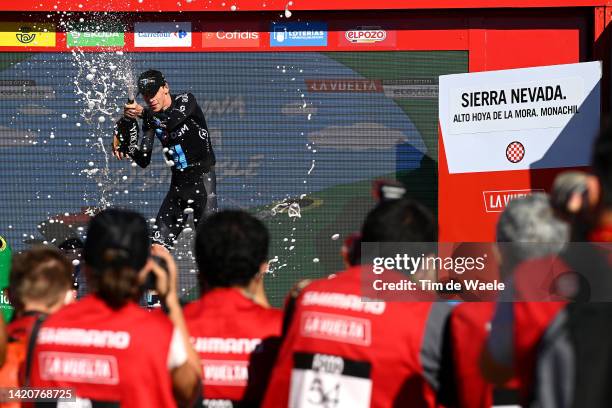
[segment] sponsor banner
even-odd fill
[[[347,46],[374,46],[391,47],[396,45],[397,41],[397,34],[395,30],[386,30],[377,26],[370,27],[362,26],[349,30],[339,32],[338,42],[338,46],[342,47]]]
[[[234,48],[243,47],[248,48],[252,47],[254,48],[260,46],[260,40],[262,36],[262,33],[254,31],[240,31],[242,30],[227,31],[219,30],[214,32],[202,32],[202,46],[205,48],[225,48],[223,47]]]
[[[386,96],[393,99],[438,99],[438,86],[437,79],[431,78],[413,78],[415,79],[401,80],[387,80],[383,81],[383,89]]]
[[[0,99],[26,100],[39,99],[55,99],[55,94],[53,88],[50,86],[46,86],[36,85],[35,80],[0,80]]]
[[[237,386],[246,386],[248,382],[249,361],[231,360],[214,360],[206,359],[202,360],[203,370],[203,385],[210,385]]]
[[[111,385],[119,383],[119,374],[117,361],[115,356],[109,355],[88,354],[61,352],[41,352],[39,355],[39,361],[40,375],[43,380],[52,381],[61,381],[100,384],[107,384]]]
[[[518,198],[525,197],[536,192],[544,192],[544,189],[524,189],[520,190],[509,190],[487,191],[483,191],[483,196],[486,213],[497,212],[502,212],[511,200]]]
[[[450,173],[465,173],[587,166],[589,162],[592,143],[599,126],[601,65],[600,61],[575,64],[440,76],[439,112],[441,131]]]
[[[308,92],[346,92],[369,93],[377,93],[383,91],[383,86],[381,80],[357,79],[305,79]]]
[[[301,327],[301,334],[305,337],[307,337],[367,346],[371,345],[371,324],[370,320],[366,319],[334,314],[313,312],[306,312],[302,314]]]
[[[191,47],[192,41],[191,22],[162,22],[158,23],[148,22],[144,23],[136,22],[134,28],[134,46],[138,48],[169,47]]]
[[[104,32],[82,31],[67,32],[67,47],[123,47],[125,44],[123,32]]]
[[[0,46],[11,47],[56,47],[56,38],[55,25],[48,23],[5,22],[0,23]]]
[[[270,32],[270,46],[273,47],[312,46],[327,46],[328,34],[326,23],[316,22],[293,22],[287,23],[272,24]]]

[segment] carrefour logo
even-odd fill
[[[346,40],[352,43],[372,43],[384,41],[387,37],[386,31],[381,29],[358,29],[354,30],[350,30],[345,33]]]
[[[134,26],[134,47],[191,47],[192,43],[191,39],[192,35],[190,22],[167,22],[159,23],[155,22],[147,23],[136,22]]]
[[[183,30],[179,30],[177,31],[172,33],[172,36],[177,37],[180,39],[185,38],[188,36],[187,32]]]

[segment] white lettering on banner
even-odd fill
[[[117,384],[119,380],[118,366],[116,357],[111,355],[103,355],[57,352],[40,352],[39,357],[40,376],[44,380],[81,382],[83,383],[106,384]]]
[[[120,331],[100,330],[73,328],[41,328],[37,341],[38,344],[51,344],[73,346],[92,347],[107,348],[124,349],[128,347],[130,343],[130,335],[128,332]]]
[[[229,32],[221,31],[217,31],[215,36],[219,39],[225,39],[229,40],[240,39],[246,40],[247,39],[252,39],[254,40],[259,39],[259,32],[245,31],[244,32],[238,31]]]
[[[248,376],[249,361],[223,360],[203,360],[202,362],[204,375],[203,380],[204,385],[215,385],[238,386],[246,386],[248,382],[249,374]]]
[[[483,191],[483,195],[486,212],[502,212],[511,200],[528,196],[536,192],[545,192],[541,189],[524,189],[522,190],[517,190]]]
[[[385,312],[386,303],[381,301],[362,301],[362,298],[356,295],[328,292],[308,291],[303,295],[301,302],[304,306],[310,305],[317,306],[322,306],[346,310],[369,313],[379,315]]]
[[[371,323],[369,320],[355,317],[313,312],[304,312],[301,318],[301,334],[306,337],[316,338],[347,343],[369,346],[371,343]]]
[[[248,354],[254,352],[261,342],[261,338],[231,338],[209,337],[191,337],[191,341],[195,349],[199,353],[212,353],[235,354]]]
[[[600,96],[601,62],[596,62],[462,74],[444,75],[439,78],[439,115],[441,132],[450,173],[462,173],[555,168],[584,166],[589,164],[592,142],[597,133],[600,113]],[[510,160],[506,155],[506,148],[513,142],[518,140],[522,143],[521,160]]]

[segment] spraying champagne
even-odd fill
[[[136,88],[127,89],[128,104],[124,105],[124,117],[117,122],[114,154],[119,160],[129,156],[138,167],[145,168],[152,163],[154,144],[157,140],[161,145],[164,160],[167,166],[171,168],[171,183],[168,193],[162,202],[155,221],[156,230],[153,239],[170,249],[187,224],[188,216],[192,213],[195,226],[209,215],[216,212],[217,204],[215,164],[216,160],[204,114],[194,95],[188,92],[171,94],[169,86],[161,72],[156,70],[147,70],[139,75],[137,82],[137,91],[144,101],[146,107],[134,102]],[[127,151],[126,155],[120,151]]]

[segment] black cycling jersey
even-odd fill
[[[193,94],[189,93],[185,93],[178,95],[171,95],[171,104],[166,110],[159,112],[154,112],[147,108],[143,112],[143,121],[142,125],[143,135],[139,148],[132,146],[129,150],[129,154],[139,166],[144,168],[149,165],[155,136],[159,139],[164,149],[166,159],[173,162],[173,170],[182,170],[195,165],[201,166],[205,172],[214,165],[216,161],[209,133],[204,115]]]
[[[172,164],[172,177],[170,187],[157,215],[153,240],[171,248],[183,229],[187,217],[192,213],[196,227],[200,220],[217,211],[215,157],[204,115],[191,92],[178,95],[171,95],[172,102],[169,108],[161,112],[152,112],[149,108],[143,111],[142,137],[138,146],[137,132],[131,132],[132,127],[126,127],[130,144],[128,150],[129,156],[141,167],[146,167],[150,164],[155,136],[159,139],[163,147],[167,162]]]

